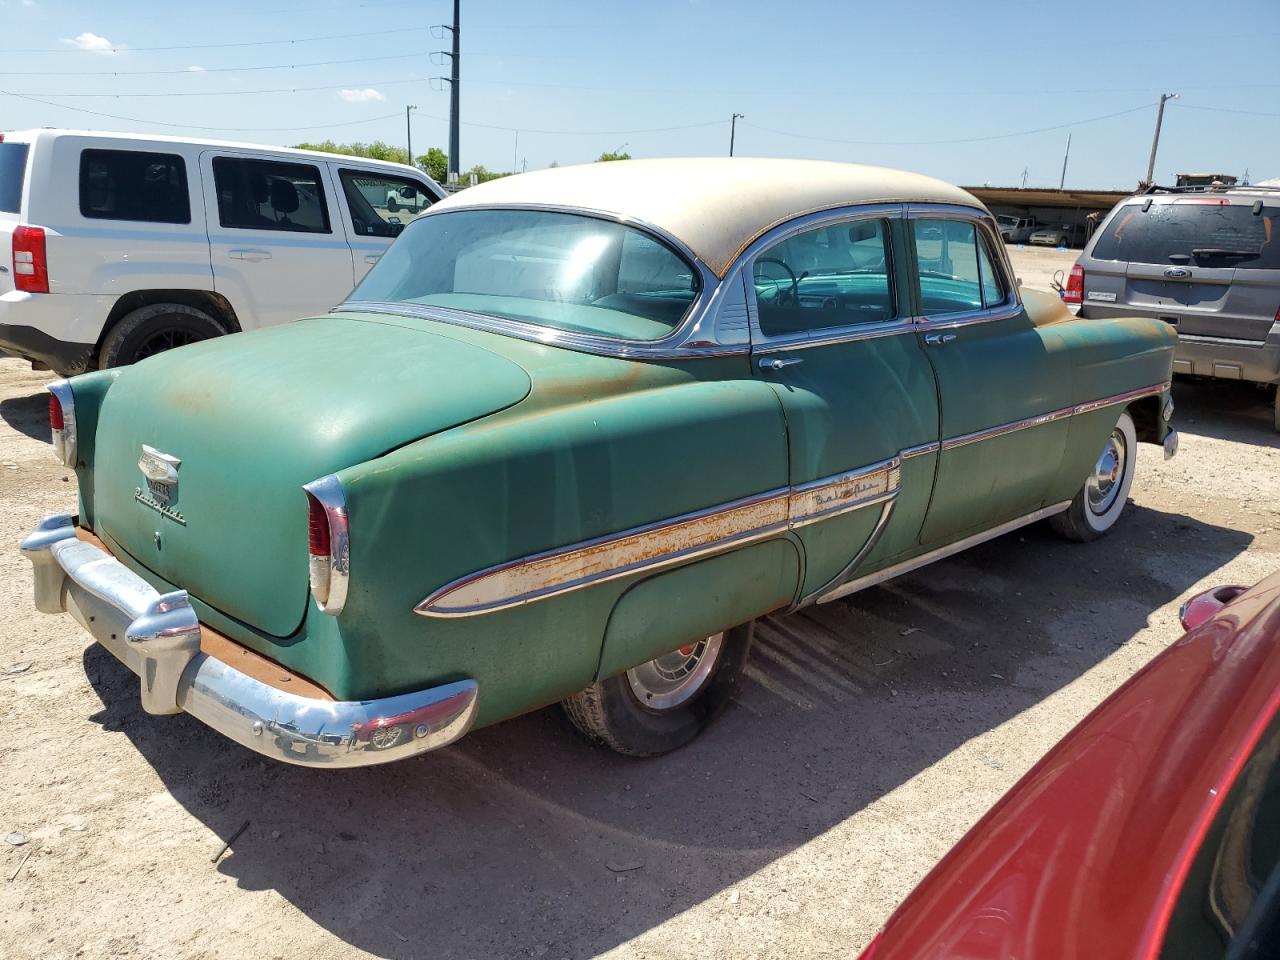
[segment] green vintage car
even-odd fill
[[[250,749],[293,763],[338,767],[390,761],[440,747],[469,731],[559,701],[586,734],[627,754],[654,755],[688,742],[731,694],[748,653],[756,617],[836,599],[1042,518],[1076,541],[1106,533],[1124,509],[1140,441],[1174,448],[1169,387],[1175,333],[1158,320],[1074,320],[1053,298],[1018,290],[991,214],[967,192],[923,176],[848,164],[734,158],[619,162],[550,170],[491,182],[448,198],[409,226],[345,303],[329,315],[199,344],[50,386],[54,447],[79,478],[79,511],[45,519],[21,547],[34,564],[37,609],[69,613],[141,678],[142,705],[153,714],[186,711]]]

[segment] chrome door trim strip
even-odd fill
[[[941,445],[939,441],[932,441],[904,449],[899,455],[900,459],[904,461],[913,458],[938,451]]]
[[[878,463],[796,486],[776,488],[765,493],[517,559],[463,576],[434,591],[414,608],[416,614],[434,617],[463,617],[507,609],[636,573],[659,570],[784,534],[798,527],[860,509],[894,501],[900,489],[900,460],[897,456]]]
[[[1171,387],[1168,383],[1147,386],[1115,395],[1077,404],[1027,418],[944,439],[941,445],[943,451],[1002,436],[1048,423],[1149,396],[1161,394]],[[901,456],[906,457],[909,452],[905,451]]]
[[[841,598],[917,569],[928,564],[955,554],[986,541],[993,539],[1019,528],[1062,512],[1069,508],[1071,501],[1063,501],[970,536],[844,584],[817,597],[815,602],[824,603]]]
[[[850,561],[834,576],[825,584],[802,598],[793,605],[790,612],[813,603],[821,596],[846,580],[864,561],[878,543],[886,528],[896,503],[896,498],[884,501],[879,518],[868,539]]]

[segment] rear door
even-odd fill
[[[0,143],[0,295],[14,291],[15,287],[12,271],[12,236],[14,228],[21,223],[21,206],[25,183],[28,158],[31,149],[29,144],[7,141]]]
[[[1109,221],[1092,248],[1086,270],[1084,300],[1087,316],[1136,314],[1155,315],[1176,326],[1181,335],[1263,342],[1272,328],[1280,301],[1280,201],[1236,196],[1183,196],[1142,199],[1125,204]]]
[[[347,234],[352,256],[355,282],[359,281],[406,225],[422,215],[437,199],[436,194],[424,182],[411,178],[336,164],[331,164],[337,180],[343,228]]]
[[[329,310],[346,298],[355,283],[351,252],[339,221],[340,214],[325,162],[270,159],[235,152],[209,151],[201,156],[214,287],[232,303],[244,329],[290,321]]]

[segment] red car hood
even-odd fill
[[[1203,836],[1244,761],[1280,706],[1280,573],[1249,590],[1153,660],[1064,738],[958,843],[897,910],[865,956],[880,960],[1029,960],[1048,958],[1155,958],[1178,891]]]

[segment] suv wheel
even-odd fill
[[[218,321],[202,310],[181,304],[162,303],[139,308],[122,317],[105,337],[99,355],[99,369],[132,364],[166,350],[222,335],[228,332]]]

